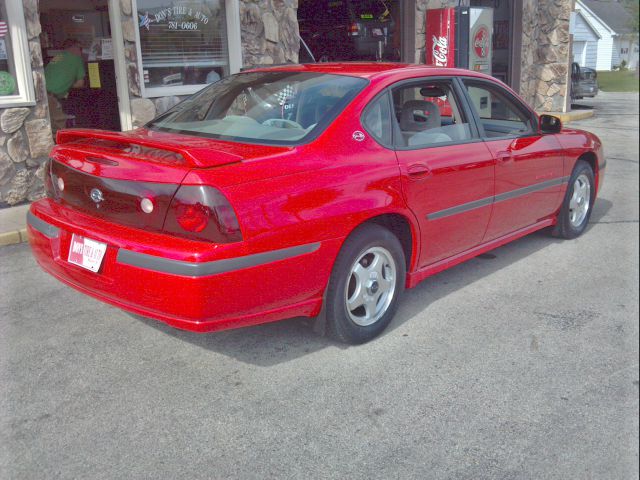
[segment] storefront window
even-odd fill
[[[24,105],[34,104],[33,86],[29,61],[22,5],[17,2],[1,2],[0,7],[0,107],[4,107]]]
[[[165,95],[194,93],[205,85],[218,80],[229,73],[229,62],[225,5],[224,0],[137,0],[138,25],[141,68],[141,82],[144,86],[144,96],[148,97]]]

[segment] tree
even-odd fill
[[[639,0],[624,0],[625,5],[631,13],[629,21],[629,25],[634,33],[638,34],[639,30],[639,16],[640,4]]]

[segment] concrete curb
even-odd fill
[[[564,113],[552,112],[542,112],[539,114],[548,114],[560,118],[563,124],[566,124],[571,122],[585,119],[590,118],[594,116],[595,112],[594,110],[575,110],[573,111]]]
[[[8,232],[0,233],[0,247],[10,245],[17,244],[28,241],[26,228],[22,229]]]

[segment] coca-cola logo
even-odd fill
[[[473,47],[476,55],[481,58],[486,58],[489,53],[489,32],[487,28],[482,25],[476,32],[473,42]]]
[[[434,35],[432,38],[433,44],[432,50],[433,62],[435,66],[446,67],[448,62],[448,39],[442,36],[438,37]]]

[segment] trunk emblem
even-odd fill
[[[103,194],[101,190],[97,188],[93,188],[90,192],[90,197],[91,199],[94,203],[98,204],[104,200]]]

